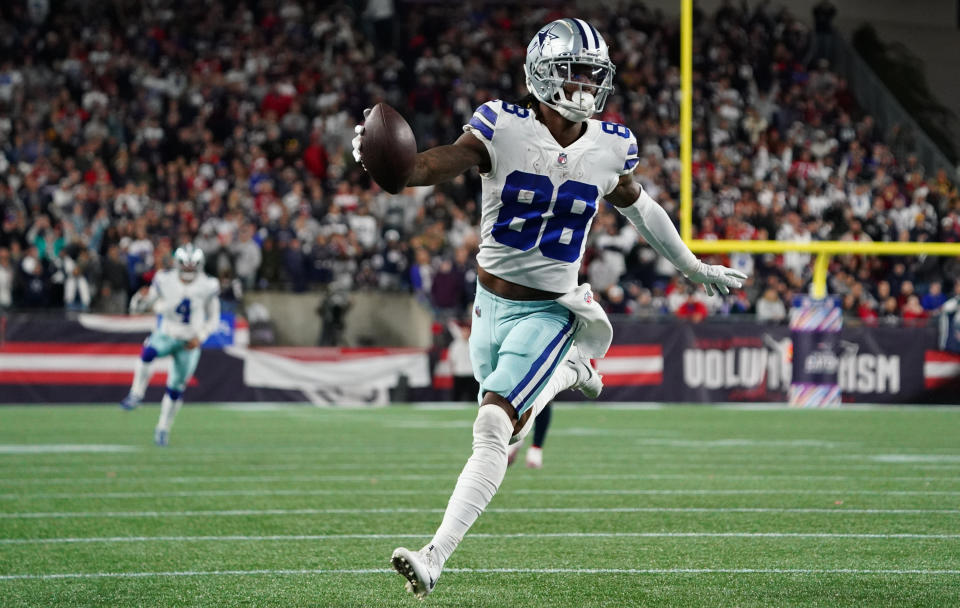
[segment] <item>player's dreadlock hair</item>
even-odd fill
[[[513,104],[515,105],[532,110],[537,118],[541,118],[540,102],[533,93],[529,93]]]

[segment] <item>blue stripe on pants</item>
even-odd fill
[[[521,406],[516,408],[518,416],[522,415],[533,403],[534,399],[545,384],[553,374],[560,363],[563,360],[567,350],[572,345],[573,339],[572,333],[565,341],[561,347],[558,355],[551,365],[548,371],[544,374],[522,402]]]
[[[513,402],[519,394],[532,380],[541,367],[543,366],[549,356],[571,328],[574,320],[574,316],[571,312],[568,320],[561,331],[555,337],[537,359],[531,367],[527,374],[507,397],[507,399],[516,409],[517,405]]]

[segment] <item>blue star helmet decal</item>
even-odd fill
[[[542,50],[543,46],[547,40],[553,40],[559,37],[550,31],[555,27],[556,23],[552,23],[547,29],[538,32],[537,37],[538,35],[540,49]]]

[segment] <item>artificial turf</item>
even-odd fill
[[[637,409],[570,405],[556,409],[542,471],[513,466],[494,501],[453,556],[426,606],[611,606],[743,607],[748,606],[960,606],[960,409],[922,407],[830,410],[743,409],[685,406]],[[394,546],[419,547],[435,530],[460,468],[469,455],[473,412],[470,408],[319,409],[307,406],[239,408],[189,405],[180,412],[167,449],[151,445],[156,406],[125,413],[113,407],[35,406],[0,408],[0,606],[106,606],[420,606],[403,588],[403,579],[388,568]]]

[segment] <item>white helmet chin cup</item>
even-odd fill
[[[609,58],[607,46],[595,28],[583,20],[568,18],[548,23],[534,37],[528,46],[524,68],[528,90],[540,101],[573,122],[581,122],[602,111],[607,98],[612,91],[615,67]],[[568,84],[578,87],[568,98],[565,88]]]
[[[561,88],[560,94],[564,99],[556,103],[555,110],[565,118],[573,122],[581,122],[587,120],[596,112],[594,96],[590,93],[585,91],[574,91],[571,100],[567,100]]]

